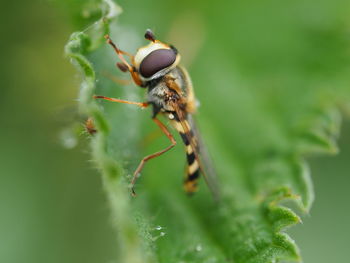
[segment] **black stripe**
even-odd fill
[[[175,120],[178,122],[180,122],[180,120],[178,115],[174,110],[172,113],[174,117],[174,121]]]
[[[153,112],[152,113],[152,118],[155,118],[159,112],[160,112],[161,108],[160,106],[152,102],[148,102],[152,105]]]
[[[187,159],[188,165],[192,165],[193,164],[195,160],[195,155],[193,151],[192,153],[188,154],[190,153],[186,153],[187,157]]]
[[[147,81],[146,83],[146,87],[147,86],[149,91],[150,91],[159,84],[159,82],[163,80],[164,76],[161,76],[161,77]]]
[[[190,145],[190,143],[188,139],[188,137],[185,133],[179,132],[180,135],[183,141],[186,146]]]
[[[170,45],[170,49],[171,48],[177,56],[178,53],[178,50],[172,45]]]
[[[195,180],[199,177],[200,173],[200,171],[198,168],[193,174],[189,174],[188,177],[186,181],[191,181]]]

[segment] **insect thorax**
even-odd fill
[[[147,82],[148,91],[147,98],[149,103],[151,103],[154,107],[155,112],[164,111],[173,111],[173,109],[170,102],[181,103],[181,104],[186,103],[187,91],[187,82],[186,77],[183,72],[181,68],[176,67],[165,75],[157,79]],[[170,85],[172,81],[175,85]],[[177,89],[172,87],[170,86],[177,87]]]

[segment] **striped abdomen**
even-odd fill
[[[186,149],[187,162],[186,175],[184,182],[184,188],[187,193],[191,194],[197,191],[197,183],[200,173],[200,167],[198,161],[196,157],[195,150],[193,147],[198,147],[195,139],[193,136],[189,123],[184,119],[183,124],[176,118],[171,121],[171,123],[173,126],[179,133],[185,145]],[[187,131],[184,130],[183,126],[187,127]]]

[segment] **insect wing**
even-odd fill
[[[200,162],[202,166],[202,170],[206,172],[204,173],[202,172],[206,182],[211,191],[213,195],[215,200],[219,200],[220,194],[218,177],[210,154],[201,136],[197,126],[194,119],[192,115],[188,115],[188,122],[191,127],[191,129],[193,133],[193,137],[196,138],[197,151],[202,162]]]

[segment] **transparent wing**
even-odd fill
[[[205,172],[204,176],[207,183],[215,199],[218,200],[220,197],[219,183],[217,173],[210,154],[202,138],[195,121],[192,115],[188,115],[187,119],[189,124],[191,127],[193,134],[197,141],[197,150],[199,154],[199,158],[203,161],[201,163]]]

